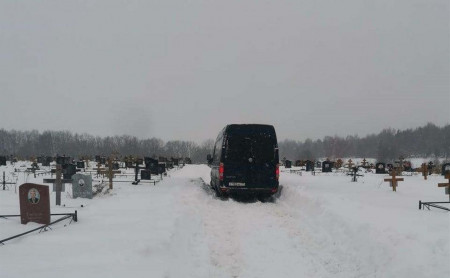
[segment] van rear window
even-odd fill
[[[276,156],[275,149],[276,145],[274,138],[268,134],[252,134],[248,135],[240,134],[232,134],[227,137],[225,149],[225,162],[238,162],[242,163],[251,161],[258,164],[263,163],[275,163]]]

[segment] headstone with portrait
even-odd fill
[[[386,174],[386,164],[381,162],[377,162],[379,163],[376,163],[376,174]]]
[[[332,162],[330,161],[324,161],[322,164],[322,172],[327,173],[332,172]]]
[[[86,198],[91,199],[93,198],[92,183],[92,178],[90,175],[76,174],[72,176],[72,197],[75,198]]]
[[[35,222],[41,224],[50,224],[50,208],[49,187],[44,185],[34,184],[30,183],[26,183],[19,186],[19,197],[20,205],[21,223],[25,224],[29,222]]]

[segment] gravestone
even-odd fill
[[[61,156],[57,156],[56,161],[57,164],[61,165],[70,164],[71,162],[71,157]]]
[[[19,185],[19,195],[20,207],[21,223],[26,224],[29,222],[35,222],[41,224],[50,224],[50,207],[49,190],[48,186],[29,183]]]
[[[46,157],[40,156],[38,157],[37,158],[37,163],[43,164],[42,163],[44,162],[45,158]]]
[[[151,180],[151,171],[149,170],[143,170],[145,169],[141,170],[141,180]]]
[[[4,156],[0,156],[0,166],[6,166],[7,158]]]
[[[386,167],[385,163],[380,162],[376,164],[376,174],[386,174]]]
[[[192,162],[191,158],[186,157],[184,160],[185,164],[192,164]]]
[[[394,170],[394,165],[390,163],[389,164],[388,163],[386,167],[390,173],[391,172]]]
[[[53,158],[48,156],[46,157],[45,158],[43,162],[42,161],[42,166],[44,166],[49,167],[51,163],[53,160]]]
[[[320,168],[322,167],[322,162],[321,161],[317,161],[315,165],[315,167]]]
[[[91,199],[93,198],[92,183],[92,178],[90,175],[76,174],[72,176],[72,196],[74,199],[79,197],[80,198],[86,198]]]
[[[136,161],[139,165],[143,164],[144,162],[143,158],[137,158]]]
[[[289,160],[285,160],[284,165],[285,163],[285,168],[287,168],[287,169],[292,167],[292,162]]]
[[[158,160],[160,162],[167,162],[167,158],[163,157],[159,157]]]
[[[440,173],[444,176],[449,173],[450,173],[450,163],[446,163],[442,165],[442,173]]]
[[[101,156],[97,155],[95,157],[95,162],[100,163],[101,161]]]
[[[115,170],[119,170],[120,168],[120,164],[118,162],[114,162],[112,165],[112,169]]]
[[[327,173],[332,172],[332,163],[329,161],[324,161],[322,164],[322,172]]]
[[[83,161],[78,161],[76,164],[76,168],[83,169],[85,168],[85,162]]]
[[[162,174],[166,173],[166,167],[165,163],[159,163],[158,166],[158,174]]]
[[[77,171],[76,166],[75,164],[64,164],[62,167],[63,178],[66,179],[71,179],[72,175],[76,174]]]
[[[314,171],[314,167],[315,165],[313,161],[307,160],[306,163],[306,171]]]
[[[146,157],[145,160],[145,165],[147,170],[150,170],[151,174],[156,175],[160,174],[159,173],[158,166],[158,160],[148,157]]]
[[[179,159],[173,158],[171,160],[174,166],[179,166]]]
[[[428,175],[432,175],[434,167],[434,164],[431,160],[428,164]]]

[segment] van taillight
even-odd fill
[[[276,180],[279,180],[279,172],[280,174],[279,167],[279,163],[278,165],[277,163],[275,172],[276,176]]]
[[[222,181],[223,181],[224,175],[224,164],[222,163],[220,163],[219,168],[219,180]]]

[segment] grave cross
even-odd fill
[[[391,177],[390,179],[384,179],[385,182],[390,182],[390,186],[394,189],[392,190],[396,192],[396,188],[398,185],[398,181],[404,181],[404,179],[402,178],[397,178],[396,176],[396,172],[394,169],[391,174],[390,173]]]
[[[365,167],[366,167],[367,163],[367,160],[364,158],[362,162],[362,166]]]
[[[56,205],[61,205],[61,198],[62,184],[65,183],[72,183],[72,180],[70,179],[62,179],[62,166],[59,164],[57,164],[55,174],[56,172],[56,178],[54,179],[43,179],[43,183],[53,183],[55,187],[56,195]]]
[[[422,172],[422,176],[424,177],[424,180],[427,180],[428,172],[428,167],[426,163],[422,163],[421,169],[420,172]]]
[[[363,176],[364,175],[358,174],[358,167],[354,167],[353,166],[352,171],[353,172],[346,174],[352,176],[352,182],[357,182],[357,177]]]
[[[103,171],[107,170],[105,168],[101,168],[101,163],[99,162],[101,161],[97,162],[97,169],[96,167],[97,174],[97,178]]]
[[[348,165],[347,163],[349,171],[351,171],[353,167],[352,166],[354,165],[351,159],[348,160]]]
[[[5,173],[3,170],[3,181],[2,182],[3,186],[3,190],[5,190],[6,186],[6,184],[16,184],[11,182],[6,182]]]
[[[108,169],[106,170],[100,171],[101,174],[106,175],[107,178],[108,176],[109,182],[109,189],[113,189],[113,182],[114,174],[121,173],[121,171],[119,170],[113,170],[113,162],[111,157],[107,159]]]
[[[446,193],[447,194],[449,195],[449,202],[450,200],[450,173],[447,173],[445,177],[445,178],[449,180],[449,182],[447,183],[440,183],[439,182],[438,187],[445,187]]]

